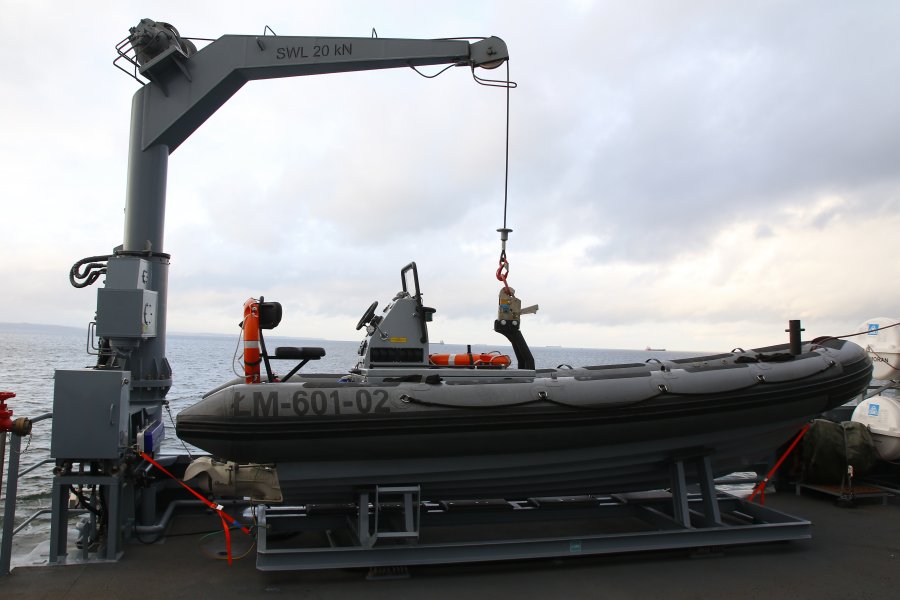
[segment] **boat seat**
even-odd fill
[[[323,357],[326,353],[325,349],[320,347],[276,347],[274,356],[269,357],[278,360],[297,360],[301,361],[281,380],[287,380],[292,376],[301,368],[311,360],[318,360]]]

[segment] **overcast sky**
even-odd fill
[[[114,47],[143,16],[172,23],[185,36],[258,35],[267,24],[279,35],[366,36],[421,38],[498,35],[508,43],[512,80],[509,188],[509,281],[525,304],[540,303],[540,312],[524,318],[523,331],[531,344],[578,347],[722,350],[783,342],[788,319],[802,318],[809,336],[849,333],[870,316],[900,316],[897,247],[900,220],[900,4],[894,0],[765,2],[675,1],[465,2],[46,2],[1,0],[0,191],[3,229],[1,321],[87,326],[95,311],[96,287],[76,291],[67,280],[70,265],[84,256],[108,253],[122,242],[130,103],[139,84],[113,67]],[[431,338],[460,343],[505,343],[492,329],[500,285],[495,278],[503,203],[505,92],[474,84],[469,70],[459,68],[429,81],[406,69],[251,82],[170,156],[165,251],[171,254],[169,330],[234,334],[244,300],[252,295],[282,302],[286,313],[278,334],[350,340],[361,338],[353,327],[371,300],[385,304],[400,287],[399,268],[415,259],[427,305],[437,308]]]

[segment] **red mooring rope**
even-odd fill
[[[765,487],[786,459],[809,430],[811,426],[808,422],[798,433],[790,445],[771,469],[763,480],[758,483],[749,497],[747,501],[752,502],[758,494],[760,496],[760,504],[765,504]]]
[[[176,477],[165,468],[146,453],[140,452],[141,457],[178,483],[184,488],[209,507],[217,512],[221,519],[225,535],[226,541],[227,558],[229,565],[232,564],[231,540],[229,524],[238,528],[247,535],[251,535],[250,530],[226,513],[223,506],[214,503]]]

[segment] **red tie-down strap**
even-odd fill
[[[765,489],[768,483],[772,478],[785,460],[795,448],[811,427],[810,423],[806,423],[795,437],[790,445],[768,473],[763,480],[759,482],[752,492],[748,499],[749,502],[753,502],[758,495],[760,504],[765,504]]]
[[[225,535],[226,541],[227,558],[229,565],[232,564],[232,559],[230,529],[229,524],[238,528],[247,535],[251,535],[250,530],[226,513],[223,506],[214,503],[190,487],[171,473],[164,467],[144,452],[140,452],[141,457],[178,483],[184,488],[209,507],[217,512],[221,519]]]

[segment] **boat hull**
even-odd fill
[[[285,497],[309,501],[348,500],[361,485],[420,484],[423,494],[444,499],[490,495],[494,496],[602,493],[651,489],[666,485],[674,459],[708,456],[717,475],[744,469],[766,458],[811,417],[845,402],[866,388],[872,367],[862,348],[836,339],[823,345],[807,346],[799,357],[788,357],[780,347],[652,364],[620,365],[534,372],[532,376],[492,374],[469,379],[405,376],[393,381],[340,383],[326,375],[284,383],[226,386],[178,415],[178,436],[220,458],[242,462],[276,463]]]
[[[675,459],[688,459],[685,476],[689,482],[697,482],[697,474],[689,459],[709,456],[714,476],[753,469],[798,430],[804,419],[794,419],[776,424],[727,430],[723,435],[681,436],[627,443],[613,443],[580,448],[521,453],[417,457],[359,461],[345,460],[310,460],[278,463],[277,468],[284,496],[302,502],[337,502],[354,500],[358,490],[376,485],[419,485],[424,498],[447,500],[479,498],[522,498],[540,496],[602,494],[660,489],[671,486],[672,465]]]

